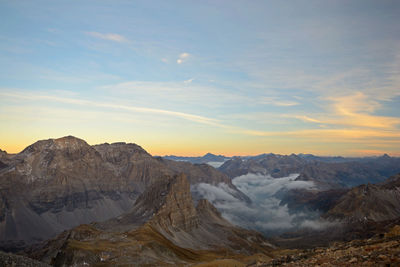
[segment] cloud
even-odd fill
[[[306,115],[283,114],[282,117],[295,118],[303,121],[329,125],[336,126],[356,127],[382,129],[391,130],[395,129],[395,126],[400,124],[400,118],[395,117],[372,115],[375,112],[381,108],[381,104],[377,101],[372,99],[360,91],[350,95],[335,97],[326,97],[321,100],[327,101],[326,106],[326,112],[322,114],[311,117]]]
[[[194,81],[193,77],[192,79],[185,80],[184,83],[185,84],[189,84],[193,82]]]
[[[230,202],[234,202],[238,200],[233,196],[229,190],[230,189],[227,190],[228,186],[221,183],[217,186],[205,183],[200,183],[200,184],[193,185],[191,189],[194,193],[195,192],[210,201],[213,202],[217,201],[222,202],[228,201]]]
[[[273,178],[269,175],[251,174],[252,173],[240,176],[233,179],[233,182],[238,189],[248,195],[252,195],[253,198],[268,196],[272,196],[276,194],[279,190],[284,189],[310,189],[314,188],[313,182],[296,181],[295,179],[298,177],[298,174],[293,174],[286,177],[280,178]]]
[[[268,105],[280,106],[283,107],[287,107],[299,105],[299,103],[294,101],[286,101],[282,100],[277,97],[262,97],[261,100],[257,101],[261,104]]]
[[[294,118],[301,120],[305,122],[321,123],[323,122],[317,119],[313,118],[312,118],[308,116],[304,115],[297,115],[283,114],[285,115],[281,115],[283,116],[281,117]]]
[[[308,228],[314,230],[321,230],[338,225],[341,222],[337,221],[327,221],[322,219],[319,219],[315,220],[304,220],[300,225],[301,228]]]
[[[328,143],[364,141],[368,144],[375,143],[383,138],[400,138],[400,132],[395,128],[400,119],[393,117],[372,115],[368,112],[375,112],[381,108],[380,103],[372,100],[362,93],[358,93],[346,96],[325,98],[319,100],[323,105],[323,111],[310,115],[302,111],[302,114],[277,114],[272,112],[231,114],[227,113],[219,116],[219,127],[223,128],[231,133],[241,135],[292,139],[298,138],[308,142],[317,140]],[[100,89],[109,91],[113,93],[124,94],[140,99],[146,99],[150,97],[155,101],[161,102],[165,99],[176,107],[184,103],[203,108],[216,107],[223,107],[227,105],[240,105],[252,103],[271,103],[286,102],[278,97],[265,97],[260,101],[251,96],[234,93],[212,86],[205,86],[200,83],[193,83],[193,78],[182,82],[126,82],[104,86]],[[282,118],[294,118],[307,123],[300,127],[283,129],[282,125],[287,124]],[[268,120],[270,130],[263,130]],[[248,128],[243,128],[244,122],[247,122]],[[273,124],[279,126],[274,129]],[[259,124],[258,130],[255,124]]]
[[[190,54],[185,52],[183,53],[181,53],[178,58],[177,61],[178,64],[181,64],[185,62],[190,56]]]
[[[60,30],[55,28],[47,28],[47,31],[51,33],[60,33]]]
[[[25,99],[34,101],[39,100],[45,100],[55,102],[64,103],[83,106],[88,107],[97,107],[128,111],[163,115],[175,117],[199,123],[221,127],[225,126],[221,124],[215,119],[206,117],[182,112],[167,110],[152,108],[131,106],[101,102],[98,102],[80,99],[64,97],[52,96],[53,95],[24,94],[1,92],[0,93],[1,96],[14,98],[21,99]]]
[[[108,33],[90,32],[86,32],[87,35],[101,39],[111,41],[117,42],[121,43],[129,41],[123,36],[115,33]]]
[[[224,161],[222,162],[207,162],[207,164],[215,168],[219,168],[221,166],[226,162]]]
[[[327,122],[332,124],[345,125],[365,127],[372,128],[383,128],[390,129],[399,124],[400,124],[400,118],[394,117],[382,116],[370,115],[374,112],[381,107],[380,103],[375,100],[371,100],[368,96],[361,92],[358,92],[354,94],[341,97],[334,97],[326,98],[332,102],[333,111],[338,118],[329,120]]]
[[[229,105],[243,105],[243,101],[250,102],[249,98],[245,95],[240,94],[211,85],[205,85],[200,81],[195,83],[194,77],[187,80],[174,82],[173,81],[163,82],[131,81],[111,84],[99,87],[100,90],[106,90],[109,94],[114,94],[120,98],[122,94],[125,97],[133,97],[138,100],[147,101],[151,100],[161,103],[169,103],[175,107],[180,106],[186,106],[201,108],[201,110]]]
[[[303,212],[289,211],[287,205],[281,205],[281,198],[288,190],[297,189],[311,190],[315,188],[314,182],[304,181],[296,181],[298,174],[294,174],[281,178],[273,178],[268,175],[248,174],[234,178],[232,181],[235,186],[253,200],[250,204],[239,200],[233,197],[231,190],[227,185],[222,183],[216,186],[202,183],[195,185],[191,187],[192,192],[196,195],[207,199],[214,204],[224,217],[233,223],[251,229],[256,229],[268,235],[274,234],[296,228],[301,227],[316,228],[321,229],[329,224],[326,225],[317,220],[319,214],[311,212],[307,214]]]
[[[292,131],[275,131],[277,132],[268,131],[244,130],[244,134],[256,136],[283,136],[294,137],[313,138],[318,138],[325,141],[337,142],[337,138],[342,138],[341,142],[342,141],[358,139],[371,138],[400,138],[400,133],[398,130],[384,131],[373,130],[359,129],[350,129],[343,128],[339,129],[311,129]]]

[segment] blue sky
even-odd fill
[[[35,140],[71,134],[82,138],[91,143],[122,141],[138,143],[153,154],[199,155],[209,151],[222,154],[293,153],[312,153],[326,155],[351,155],[400,154],[400,2],[396,1],[6,1],[0,0],[0,121],[0,148],[12,152],[17,152]]]

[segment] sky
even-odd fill
[[[311,153],[319,155],[366,156],[386,154],[400,157],[400,1],[339,0],[331,1],[239,1],[235,0],[189,1],[88,1],[21,1],[0,0],[0,148],[10,153],[16,153],[37,140],[71,135],[84,139],[90,144],[121,141],[137,143],[154,155],[201,155],[208,152],[228,155],[253,155],[263,153]]]

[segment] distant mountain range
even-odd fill
[[[208,153],[203,156],[199,157],[188,157],[169,155],[171,156],[164,156],[163,158],[176,161],[186,161],[195,164],[204,164],[202,163],[208,164],[216,168],[217,168],[221,165],[226,161],[230,159],[230,157],[226,157],[222,155],[215,155],[211,153]]]
[[[400,172],[400,158],[395,157],[391,157],[386,154],[379,157],[365,157],[317,156],[310,154],[300,154],[282,155],[270,153],[253,156],[239,156],[229,157],[208,153],[201,157],[193,157],[165,156],[162,158],[177,161],[183,161],[190,162],[194,164],[209,164],[232,178],[251,173],[265,175],[270,175],[277,178],[284,177],[294,173],[300,173],[299,180],[309,181],[311,180],[319,184],[320,188],[350,187],[368,183],[378,183],[390,176]]]
[[[269,175],[276,178],[285,177],[291,174],[296,173],[300,174],[297,180],[306,181],[313,181],[322,189],[345,188],[351,187],[367,183],[376,183],[384,181],[388,177],[394,175],[400,172],[400,158],[394,157],[390,157],[386,154],[380,157],[351,158],[335,157],[319,157],[311,155],[297,155],[293,154],[289,155],[263,154],[253,157],[235,157],[225,162],[218,169],[232,178],[251,173],[263,175]]]

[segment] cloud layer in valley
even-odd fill
[[[215,205],[225,218],[235,224],[251,229],[256,229],[268,235],[270,235],[301,227],[315,229],[320,229],[329,226],[329,222],[320,221],[318,212],[312,213],[297,212],[289,211],[287,205],[280,205],[281,198],[288,190],[297,189],[314,189],[314,184],[310,181],[296,181],[298,174],[293,174],[287,177],[279,178],[273,178],[268,175],[248,174],[234,178],[232,182],[237,188],[243,192],[252,200],[251,204],[239,200],[233,197],[232,190],[227,185],[222,183],[217,186],[202,183],[192,186],[192,192],[207,199]]]

